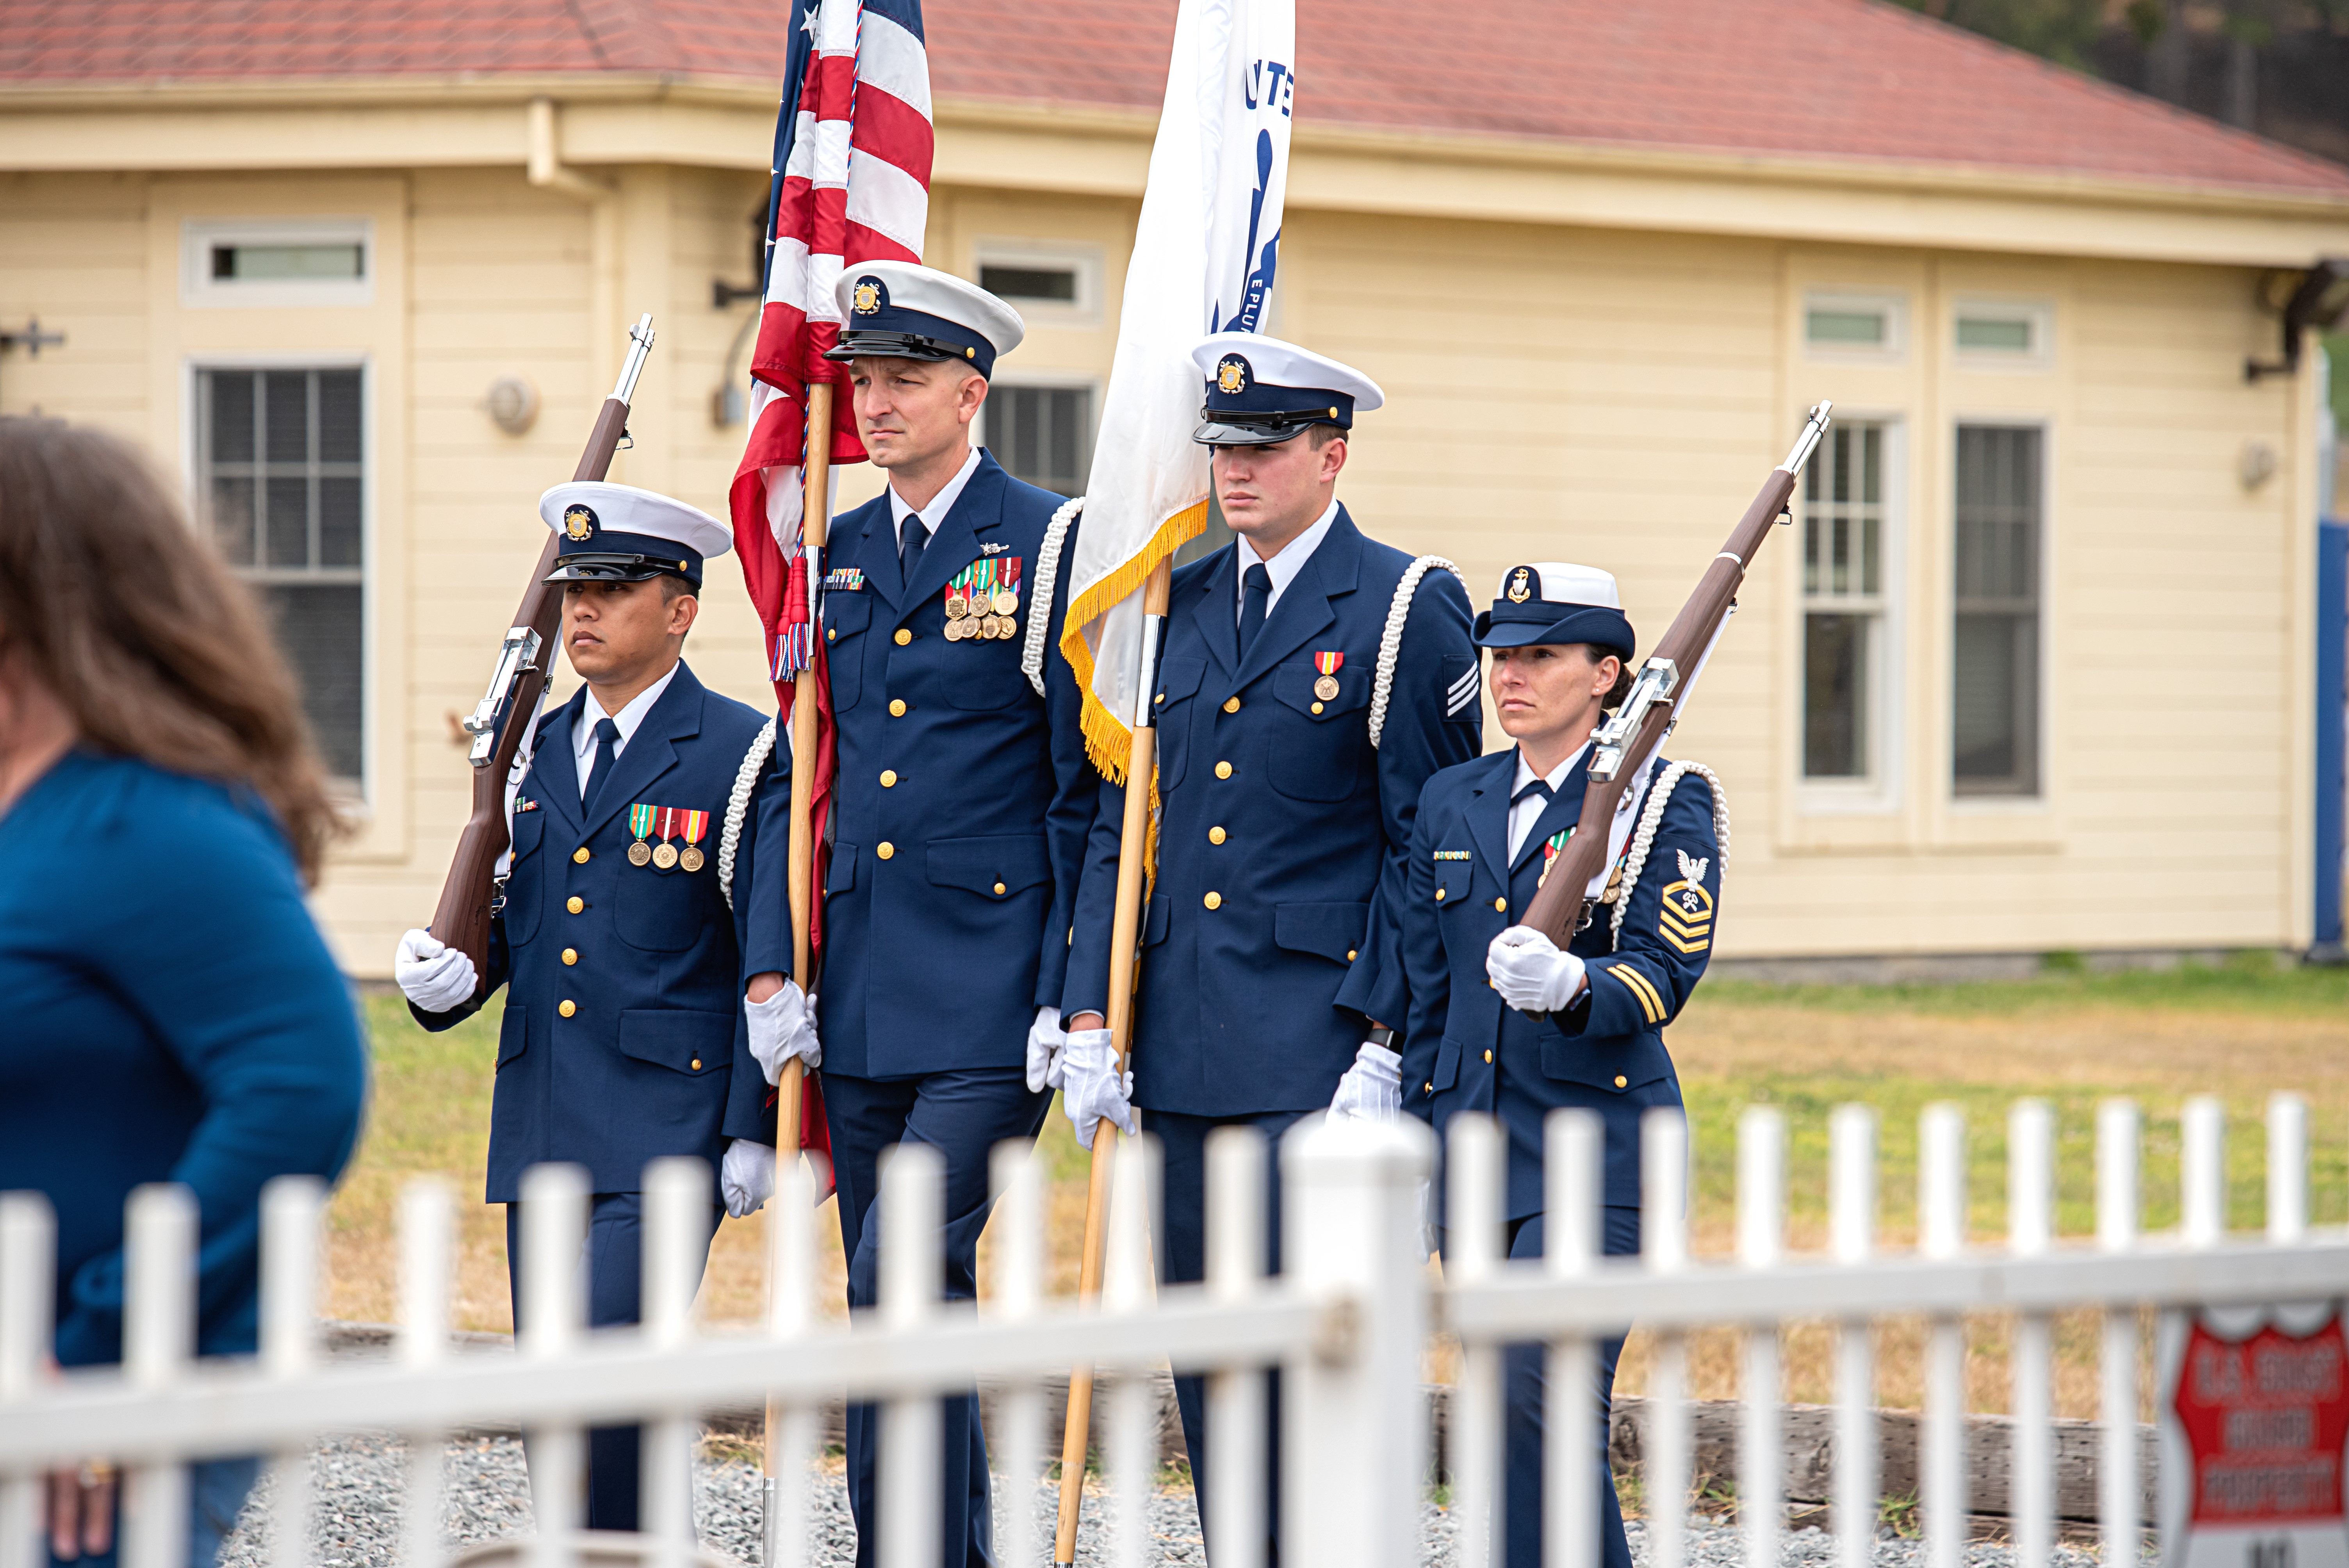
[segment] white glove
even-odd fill
[[[722,1194],[729,1217],[743,1219],[761,1209],[775,1191],[775,1151],[769,1146],[746,1139],[730,1140],[722,1157],[719,1176]]]
[[[786,978],[781,990],[763,1002],[745,1001],[750,1047],[770,1085],[778,1084],[786,1063],[794,1056],[801,1057],[810,1070],[820,1067],[823,1055],[812,1008],[796,982]]]
[[[1061,1056],[1070,1037],[1061,1029],[1060,1009],[1052,1007],[1040,1007],[1027,1039],[1026,1082],[1031,1093],[1064,1087]]]
[[[419,1008],[431,1014],[450,1011],[471,998],[479,978],[471,958],[460,950],[449,947],[422,929],[410,929],[401,938],[395,954],[395,979],[405,995]]]
[[[1131,1136],[1137,1129],[1130,1103],[1133,1083],[1131,1069],[1120,1074],[1115,1068],[1110,1029],[1102,1028],[1070,1032],[1060,1057],[1062,1080],[1063,1109],[1074,1126],[1078,1143],[1091,1150],[1099,1121],[1105,1119]]]
[[[1585,961],[1569,952],[1561,951],[1548,937],[1527,926],[1512,926],[1496,936],[1487,949],[1487,975],[1509,1006],[1526,1013],[1553,1013],[1563,1011],[1581,990],[1585,981]]]
[[[1401,1111],[1400,1054],[1367,1039],[1359,1047],[1356,1061],[1340,1078],[1328,1111],[1332,1119],[1350,1118],[1368,1121],[1388,1121]]]

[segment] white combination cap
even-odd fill
[[[1024,337],[1024,324],[1018,313],[998,297],[963,278],[919,264],[895,261],[875,261],[845,267],[833,288],[843,324],[837,345],[825,356],[837,361],[870,356],[964,362],[983,376],[990,375],[996,358],[1018,346]]]
[[[575,480],[555,485],[543,493],[538,506],[543,519],[558,534],[558,563],[546,581],[639,581],[664,574],[680,576],[698,587],[704,561],[731,549],[732,531],[721,521],[698,509],[663,494],[608,481]]]
[[[1355,414],[1381,407],[1384,393],[1373,380],[1352,367],[1286,341],[1245,332],[1221,332],[1207,336],[1193,349],[1192,359],[1206,384],[1201,424],[1193,438],[1203,444],[1234,446],[1278,444],[1314,424],[1328,424],[1348,430]]]

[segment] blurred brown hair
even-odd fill
[[[248,589],[233,578],[140,452],[116,437],[48,418],[0,417],[0,653],[18,655],[70,713],[84,743],[101,752],[140,758],[159,768],[248,788],[272,809],[305,881],[315,881],[326,844],[341,830],[300,707],[295,684]]]

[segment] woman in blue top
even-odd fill
[[[191,1191],[202,1219],[193,1341],[201,1355],[247,1354],[256,1347],[259,1193],[273,1176],[338,1174],[352,1151],[366,1094],[366,1052],[350,995],[303,901],[336,823],[291,678],[248,593],[231,578],[139,454],[117,438],[47,419],[0,418],[0,1188],[45,1193],[57,1217],[56,1361],[67,1367],[119,1361],[123,1324],[123,1205],[140,1183],[178,1181]],[[52,1479],[48,1531],[53,1559],[104,1565],[114,1556],[110,1470],[98,1461]],[[190,1563],[209,1568],[255,1473],[252,1459],[195,1466]]]

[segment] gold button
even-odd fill
[[[559,1003],[558,1012],[562,1017],[569,1018],[576,1013],[576,1006],[574,1002],[569,999],[564,999]]]
[[[1211,911],[1218,909],[1221,905],[1222,900],[1219,892],[1211,891],[1205,895],[1204,902],[1205,907]]]
[[[1439,887],[1434,895],[1436,902],[1441,903],[1444,901],[1447,895],[1447,890]]]
[[[1223,705],[1223,710],[1226,713],[1235,713],[1238,711],[1241,706],[1240,699],[1236,696],[1227,699]]]
[[[876,846],[875,852],[878,858],[885,861],[891,859],[895,853],[895,848],[893,843],[884,841]]]
[[[1618,1075],[1613,1079],[1614,1087],[1619,1089],[1628,1087],[1628,1078],[1622,1075]]]
[[[1318,700],[1310,704],[1310,712],[1316,715],[1322,713],[1324,705]]]
[[[1164,706],[1166,699],[1166,695],[1162,692],[1155,696],[1155,704]]]
[[[837,633],[836,629],[827,629],[827,641],[836,641],[837,636]]]
[[[1484,1060],[1486,1064],[1490,1064],[1494,1059],[1494,1054],[1492,1050],[1488,1048],[1484,1053]]]
[[[1488,988],[1496,988],[1496,983],[1488,977],[1487,982]]]
[[[578,960],[578,955],[576,950],[573,948],[565,948],[561,954],[562,962],[566,965],[575,965]]]
[[[567,900],[566,906],[568,912],[574,914],[582,913],[585,907],[584,901],[581,897],[574,895]]]
[[[572,859],[577,863],[586,863],[591,857],[589,849],[584,845],[575,850]]]
[[[1232,765],[1226,759],[1217,763],[1215,769],[1216,775],[1219,779],[1226,779],[1232,776],[1233,769]]]
[[[885,769],[879,776],[879,781],[883,788],[894,788],[898,777],[894,769]]]
[[[892,717],[902,717],[906,711],[906,705],[903,699],[892,699],[889,705],[889,711]]]
[[[1431,1094],[1434,1091],[1434,1087],[1431,1079],[1424,1084],[1424,1091]]]
[[[1350,948],[1347,953],[1346,957],[1349,962],[1355,961],[1358,955],[1357,951]]]
[[[912,639],[912,633],[907,629],[900,628],[895,634],[895,642],[901,646],[908,645]]]
[[[1007,892],[1007,884],[999,881],[993,884],[993,892],[999,896],[1004,895]]]
[[[1507,902],[1506,897],[1496,897],[1494,903],[1494,907],[1498,912],[1506,913],[1507,908]]]
[[[1219,825],[1211,827],[1207,835],[1211,844],[1220,845],[1226,841],[1227,835],[1225,829]]]
[[[702,1062],[700,1058],[695,1057],[690,1060],[690,1067],[692,1070],[698,1071],[702,1067]]]

